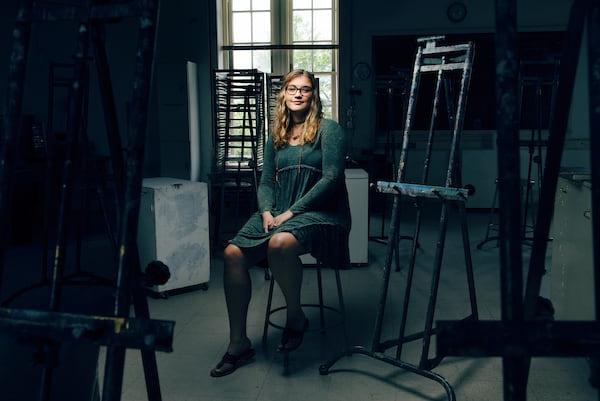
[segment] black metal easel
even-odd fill
[[[386,101],[386,119],[385,126],[386,138],[384,148],[384,156],[385,162],[390,164],[391,170],[388,175],[392,181],[397,180],[398,166],[396,158],[396,136],[394,132],[395,123],[396,99],[404,99],[410,89],[409,83],[410,77],[409,73],[403,71],[392,77],[381,78],[375,81],[375,93],[379,95],[385,95]],[[382,202],[380,218],[380,235],[370,235],[368,239],[385,245],[390,240],[387,235],[385,229],[386,215],[386,202]],[[401,271],[399,251],[399,241],[391,240],[396,244],[395,259],[395,271]],[[399,235],[399,240],[407,240],[414,241],[413,236],[403,235]],[[400,109],[404,111],[406,108],[405,102],[402,100]],[[371,225],[371,212],[369,215],[369,233]],[[400,118],[406,117],[403,113]],[[376,190],[373,194],[377,195]],[[417,243],[417,249],[420,244]]]
[[[572,4],[565,46],[561,60],[555,107],[549,126],[549,138],[526,286],[523,294],[521,218],[518,122],[517,108],[518,102],[517,15],[516,0],[496,0],[496,64],[503,67],[496,69],[498,113],[498,160],[500,195],[500,253],[501,321],[463,322],[452,321],[438,322],[437,350],[443,355],[478,357],[500,356],[503,360],[504,401],[525,401],[527,397],[527,385],[531,356],[585,356],[593,358],[592,369],[593,385],[598,387],[598,364],[600,353],[600,161],[597,157],[600,147],[600,76],[594,72],[600,64],[600,5],[597,1],[575,0]],[[588,36],[590,144],[592,187],[592,220],[594,259],[595,321],[548,321],[534,320],[542,279],[559,173],[584,26],[587,22]]]
[[[108,182],[101,182],[95,165],[89,165],[97,160],[92,153],[87,135],[87,121],[89,101],[89,58],[83,53],[77,57],[84,57],[76,64],[50,63],[49,86],[49,101],[47,131],[47,137],[53,137],[52,141],[46,143],[43,199],[42,250],[40,280],[32,285],[21,288],[1,301],[0,306],[9,306],[12,302],[33,289],[52,286],[49,270],[52,259],[48,258],[51,250],[50,222],[58,220],[59,216],[52,220],[51,215],[60,201],[61,194],[56,192],[55,187],[61,186],[56,167],[67,162],[72,166],[73,176],[68,188],[72,195],[79,194],[79,208],[77,212],[68,204],[66,208],[69,214],[66,218],[75,221],[75,259],[74,270],[68,274],[61,274],[60,285],[93,286],[97,285],[114,286],[113,280],[84,270],[81,265],[82,247],[89,207],[88,189],[93,189],[97,197],[102,213],[105,231],[116,255],[115,219],[111,214],[106,203],[106,194],[102,186]],[[79,118],[81,122],[79,129],[74,130],[69,128],[74,116],[69,116],[69,109],[65,118],[66,125],[60,134],[62,144],[59,152],[54,125],[54,107],[53,100],[55,90],[60,87],[69,92],[68,98],[76,94],[70,89],[76,80],[81,86],[81,110],[75,110],[83,115]],[[58,74],[56,71],[68,72],[69,76]],[[112,188],[116,199],[117,187]],[[68,99],[67,105],[76,100]]]
[[[460,141],[473,58],[473,43],[438,46],[438,42],[445,38],[442,36],[420,38],[415,63],[397,178],[396,182],[378,182],[379,192],[394,194],[394,200],[389,238],[396,238],[399,226],[400,196],[405,195],[416,199],[418,206],[413,244],[408,271],[399,336],[396,340],[381,341],[381,337],[393,254],[396,248],[393,241],[388,241],[379,305],[371,349],[360,346],[351,347],[320,367],[320,374],[327,374],[329,370],[341,357],[355,353],[371,357],[423,376],[444,386],[448,400],[456,400],[453,389],[444,377],[431,371],[442,360],[440,356],[429,359],[429,349],[431,337],[436,331],[433,325],[448,219],[448,206],[453,203],[458,207],[461,223],[462,235],[471,308],[472,314],[465,320],[477,320],[478,316],[465,206],[468,191],[460,187]],[[433,269],[430,295],[424,331],[409,335],[405,334],[406,322],[416,258],[416,247],[420,231],[422,206],[420,202],[424,198],[435,199],[441,201],[440,223]],[[436,83],[421,184],[404,183],[409,140],[416,108],[418,87],[422,74],[436,73]],[[451,131],[451,144],[444,186],[428,186],[429,165],[433,147],[441,90],[444,90]],[[418,367],[401,360],[402,344],[422,338],[422,351]],[[460,88],[456,105],[453,100],[451,86],[448,76],[454,71],[460,71]],[[395,359],[383,354],[384,350],[397,346]]]
[[[543,138],[542,133],[544,126],[543,112],[545,93],[549,92],[549,121],[553,112],[553,107],[556,101],[556,89],[558,85],[559,64],[557,59],[551,62],[521,62],[521,75],[519,83],[521,120],[523,120],[526,92],[533,89],[533,115],[535,120],[530,129],[530,138],[526,141],[520,141],[520,145],[527,147],[528,153],[527,176],[525,180],[526,188],[524,199],[524,210],[522,230],[522,236],[525,245],[534,238],[526,236],[532,233],[535,222],[533,215],[530,211],[532,198],[532,187],[535,182],[539,196],[541,192],[541,185],[543,177],[543,149],[547,143]],[[536,178],[533,178],[533,163],[536,163]],[[528,224],[528,219],[531,215],[532,222]]]
[[[531,125],[529,140],[519,140],[520,146],[528,149],[527,177],[521,182],[525,190],[523,198],[524,208],[522,227],[522,239],[524,245],[531,245],[533,231],[535,223],[532,207],[533,199],[533,187],[536,186],[539,201],[539,197],[543,175],[542,167],[543,163],[543,148],[547,146],[547,140],[544,140],[542,132],[552,118],[556,101],[558,82],[559,63],[557,59],[550,61],[529,61],[520,63],[519,78],[519,101],[520,120],[523,125],[528,116],[533,116],[532,121],[527,122]],[[496,247],[499,243],[498,226],[496,211],[498,204],[498,179],[496,179],[494,192],[485,234],[483,239],[476,246],[480,251],[487,242],[496,241]],[[548,118],[544,118],[543,108],[546,102],[549,109]],[[532,105],[530,113],[525,113],[526,106]],[[535,179],[533,168],[536,164]],[[534,96],[528,96],[532,91]]]
[[[47,401],[50,396],[54,368],[61,343],[71,341],[84,341],[107,346],[107,350],[102,397],[104,401],[121,400],[125,353],[126,348],[141,349],[148,398],[153,401],[161,401],[155,351],[172,351],[173,322],[150,320],[148,305],[141,286],[141,273],[136,241],[144,150],[159,4],[157,0],[145,0],[126,2],[95,1],[86,6],[64,5],[23,0],[19,4],[16,25],[12,38],[13,42],[9,72],[7,100],[0,150],[0,225],[6,226],[10,212],[11,179],[23,97],[30,32],[33,21],[78,20],[78,44],[74,79],[71,86],[67,135],[68,139],[62,171],[57,234],[50,283],[50,292],[47,310],[39,310],[0,308],[0,330],[19,338],[26,337],[35,342],[42,365],[38,401]],[[112,316],[96,316],[60,312],[63,274],[66,260],[68,220],[75,176],[74,163],[82,128],[85,124],[83,91],[87,77],[87,57],[89,45],[93,44],[96,57],[106,55],[102,38],[102,25],[124,17],[137,17],[139,21],[138,41],[133,81],[133,98],[132,139],[129,145],[126,171],[120,143],[115,105],[106,58],[99,61],[98,68],[111,157],[120,195],[118,208],[120,215],[115,260],[118,264]],[[0,230],[0,281],[4,272],[4,257],[7,241],[6,230]],[[132,300],[137,319],[129,317]]]

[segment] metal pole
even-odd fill
[[[600,321],[600,202],[600,161],[597,156],[600,151],[600,102],[600,6],[597,1],[595,6],[591,9],[587,19],[588,39],[588,57],[589,101],[590,123],[590,151],[591,167],[592,189],[592,218],[594,261],[594,276],[595,310],[596,321]],[[592,376],[597,376],[597,372],[592,372]],[[594,362],[593,366],[597,368],[598,364]],[[597,397],[600,399],[600,389]]]
[[[67,150],[62,172],[57,226],[57,237],[54,252],[54,256],[51,274],[49,302],[48,306],[51,311],[56,311],[60,307],[61,295],[61,285],[66,257],[68,221],[73,187],[74,173],[73,163],[83,124],[83,113],[84,109],[83,92],[89,87],[86,83],[87,77],[86,71],[87,67],[88,28],[87,23],[81,23],[79,26],[74,79],[71,88],[68,125]],[[45,359],[41,377],[39,400],[44,401],[49,400],[54,366],[59,345],[50,343],[42,346]]]
[[[517,23],[516,0],[496,0],[496,90],[498,163],[500,212],[499,225],[500,249],[501,315],[503,321],[523,321],[522,286],[522,260],[520,234],[521,215],[520,208],[519,132],[518,93],[518,80],[519,66],[517,50]],[[526,359],[522,357],[504,357],[503,358],[504,401],[526,401]]]
[[[434,265],[432,275],[428,305],[422,343],[422,348],[419,366],[420,369],[431,370],[432,367],[429,361],[429,349],[433,326],[433,322],[437,297],[440,276],[445,243],[447,228],[448,218],[447,214],[448,204],[446,200],[442,200],[438,236],[436,244],[436,249],[434,259]]]
[[[400,218],[399,217],[399,206],[400,195],[395,195],[394,197],[390,222],[391,222],[388,235],[388,241],[386,247],[386,257],[383,270],[383,278],[380,295],[378,311],[376,319],[372,344],[372,351],[377,351],[380,347],[381,334],[384,318],[392,259],[398,238]],[[419,85],[419,72],[422,56],[422,47],[419,46],[416,55],[409,100],[404,131],[402,148],[396,176],[399,183],[404,180],[409,137],[410,132],[416,107],[417,94]]]
[[[455,185],[456,178],[454,174],[458,174],[459,180],[460,182],[460,172],[458,168],[460,165],[460,150],[462,131],[466,106],[466,94],[469,90],[473,55],[473,48],[471,45],[466,52],[462,77],[460,85],[457,108],[453,120],[454,126],[452,127],[453,131],[452,142],[449,157],[449,163],[447,171],[446,184],[447,187]]]
[[[549,126],[549,137],[539,203],[534,231],[534,236],[525,293],[525,317],[530,318],[534,316],[536,303],[540,290],[544,269],[548,238],[553,214],[556,189],[569,116],[575,77],[587,5],[587,0],[577,0],[572,4],[565,46],[561,60],[559,80],[556,91],[556,102],[553,106]]]
[[[398,341],[396,352],[396,358],[401,359],[402,350],[404,341],[408,311],[410,299],[416,259],[417,244],[419,240],[422,214],[422,209],[419,200],[416,200],[417,204],[417,211],[412,245],[411,250],[403,300],[403,307],[401,315],[401,320],[399,328]],[[435,133],[435,124],[437,116],[442,79],[443,79],[443,71],[441,68],[437,74],[432,107],[432,113],[430,121],[430,125],[422,175],[421,183],[426,185],[428,177],[429,168]],[[442,58],[442,64],[445,64],[445,55]]]
[[[121,139],[113,90],[111,83],[111,75],[104,43],[104,27],[97,23],[91,25],[91,33],[95,62],[97,68],[99,89],[101,94],[101,98],[106,126],[108,144],[110,152],[113,171],[116,181],[116,187],[121,195],[123,192],[125,164],[122,149]],[[118,211],[121,205],[117,205]],[[123,202],[120,198],[118,201]]]
[[[373,337],[371,349],[374,352],[379,351],[381,343],[381,334],[385,312],[385,308],[387,299],[387,295],[389,287],[389,281],[394,250],[394,242],[398,240],[396,238],[399,222],[399,203],[400,195],[394,195],[391,217],[391,224],[389,229],[388,240],[386,247],[386,256],[383,268],[383,278],[380,290],[380,296]]]
[[[415,63],[413,71],[413,76],[407,109],[405,125],[403,135],[403,140],[400,158],[398,164],[397,181],[403,182],[405,177],[405,167],[406,163],[409,139],[409,134],[412,128],[412,125],[416,108],[417,95],[420,81],[419,73],[423,55],[423,51],[422,46],[419,45],[415,59]]]
[[[120,221],[118,267],[116,295],[113,313],[117,316],[128,316],[132,286],[130,280],[133,270],[131,265],[132,259],[132,250],[136,250],[135,244],[140,202],[145,141],[155,47],[155,40],[158,17],[159,0],[140,0],[141,12],[139,19],[138,50],[136,56],[135,70],[133,82],[132,113],[132,125],[133,133],[129,156],[126,167],[126,183]],[[124,364],[125,358],[125,348],[120,346],[112,346],[107,349],[106,366],[103,393],[103,401],[119,401],[121,396]]]
[[[16,140],[18,135],[24,89],[24,83],[31,27],[32,0],[24,0],[20,2],[17,14],[15,27],[12,32],[13,41],[10,59],[6,103],[4,111],[4,120],[0,140],[0,227],[3,227],[0,231],[0,289],[1,291],[4,266],[4,255],[9,237],[10,200],[12,185]]]

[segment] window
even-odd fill
[[[334,13],[332,0],[293,0],[292,15],[292,45],[308,45],[314,47],[321,45],[326,46],[334,41]],[[334,49],[293,49],[293,67],[304,69],[314,72],[319,79],[319,86],[325,115],[331,117],[333,113],[333,98],[335,78],[334,71]]]
[[[300,68],[312,71],[319,80],[320,93],[326,117],[337,119],[337,0],[221,0],[223,13],[223,68],[244,69],[255,68],[261,71],[278,75],[284,74],[293,68]]]
[[[271,23],[272,14],[270,0],[231,0],[231,6],[229,30],[228,35],[231,44],[253,46],[270,44],[272,36]],[[230,61],[233,64],[228,67],[238,69],[255,68],[265,72],[271,72],[271,55],[269,50],[234,50]]]

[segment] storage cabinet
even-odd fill
[[[141,197],[140,217],[138,228],[138,244],[141,264],[143,270],[150,261],[159,260],[169,267],[171,277],[166,284],[154,287],[154,291],[161,293],[190,289],[209,282],[210,274],[209,213],[207,187],[206,183],[163,177],[144,179]]]

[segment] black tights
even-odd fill
[[[252,288],[248,268],[264,257],[265,248],[261,247],[248,251],[244,251],[235,245],[229,244],[224,251],[224,289],[229,318],[230,334],[230,343],[227,351],[235,354],[241,352],[250,346],[246,331],[248,306],[250,301]],[[303,248],[292,234],[283,232],[273,235],[266,246],[267,257],[273,277],[280,287],[287,303],[287,325],[295,329],[300,329],[304,323],[304,315],[300,306],[300,296],[302,280],[302,265],[298,256],[303,253]]]

